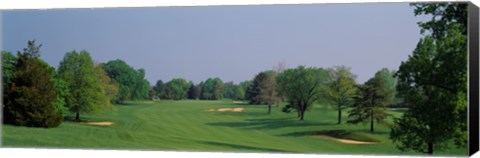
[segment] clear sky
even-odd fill
[[[135,68],[145,68],[147,78],[153,85],[159,78],[165,82],[173,78],[181,77],[197,83],[211,77],[219,77],[224,81],[238,82],[251,79],[260,71],[270,69],[283,60],[289,68],[301,65],[323,67],[331,67],[337,65],[347,65],[358,76],[356,81],[362,83],[374,75],[380,68],[398,69],[401,61],[405,61],[412,52],[421,36],[417,22],[425,19],[425,17],[414,17],[413,8],[406,3],[365,3],[361,4],[313,4],[289,5],[231,6],[132,8],[95,9],[20,10],[16,11],[3,11],[3,49],[14,53],[26,47],[27,41],[33,39],[42,44],[41,57],[56,68],[67,51],[87,49],[96,62],[105,62],[116,59],[122,59]]]

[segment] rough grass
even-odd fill
[[[370,133],[368,124],[360,125],[337,124],[337,112],[327,106],[316,105],[313,109],[306,113],[304,121],[299,121],[294,113],[286,114],[282,112],[280,107],[273,106],[272,114],[267,115],[267,105],[248,105],[227,100],[217,101],[197,101],[185,100],[181,101],[131,102],[116,106],[116,110],[89,115],[81,115],[82,121],[101,122],[113,122],[112,126],[97,126],[77,123],[66,121],[56,128],[47,129],[22,127],[7,125],[3,125],[3,145],[10,147],[72,148],[107,149],[129,149],[183,151],[218,151],[241,152],[277,152],[302,153],[370,154],[382,155],[399,154],[419,154],[412,152],[400,152],[388,138],[390,129],[382,125],[376,125],[375,133]],[[337,141],[316,137],[311,134],[323,134],[338,138],[365,141],[374,141],[378,144],[345,144]],[[466,148],[459,149],[451,145],[446,150],[435,154],[444,155],[466,155]],[[206,112],[205,109],[218,108],[240,108],[244,108],[244,112]],[[392,109],[392,114],[397,117],[401,116],[401,111]],[[347,119],[345,111],[343,120]]]

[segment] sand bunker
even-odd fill
[[[244,108],[218,108],[214,109],[216,108],[213,108],[205,110],[210,112],[213,111],[223,112],[227,111],[236,112],[240,112],[244,111]]]
[[[85,124],[92,125],[105,126],[109,126],[113,124],[113,122],[79,122],[79,124]]]
[[[318,137],[326,139],[334,140],[342,143],[349,144],[377,144],[377,142],[370,142],[360,141],[345,139],[341,139],[325,135],[315,135]]]

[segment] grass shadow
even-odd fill
[[[312,135],[310,136],[317,135],[324,135],[340,139],[346,139],[358,141],[376,142],[380,142],[379,140],[372,138],[366,134],[362,133],[358,133],[350,131],[344,130],[323,130],[321,131],[310,131],[294,132],[280,135],[278,136],[296,137],[307,136]]]
[[[248,119],[244,121],[240,122],[221,122],[207,123],[207,125],[216,126],[220,126],[236,128],[257,129],[278,129],[288,127],[296,127],[315,126],[330,125],[334,125],[334,123],[315,122],[305,121],[300,121],[295,118],[289,118],[283,117],[285,118],[267,119]]]

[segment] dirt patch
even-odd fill
[[[327,139],[334,140],[342,143],[349,144],[377,144],[377,142],[372,142],[360,141],[345,139],[341,139],[325,135],[316,135],[317,137]]]
[[[79,122],[77,123],[82,124],[95,125],[100,126],[109,126],[113,124],[113,122]]]
[[[205,110],[209,112],[215,111],[222,112],[230,111],[228,112],[243,112],[244,110],[244,108],[218,108],[214,109],[216,108],[213,108]]]

